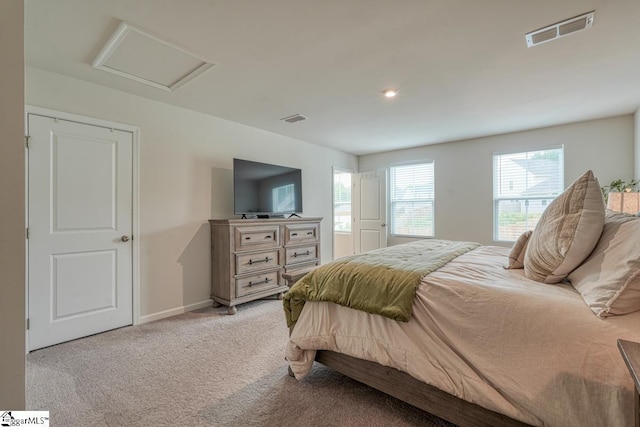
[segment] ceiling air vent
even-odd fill
[[[295,114],[290,116],[279,119],[289,123],[294,123],[305,120],[308,118],[300,114]]]
[[[572,33],[590,28],[593,24],[595,11],[592,11],[585,14],[571,18],[561,22],[536,30],[525,35],[528,48],[539,44],[554,40]]]

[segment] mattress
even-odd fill
[[[312,367],[316,350],[330,350],[395,368],[455,396],[529,424],[543,426],[624,426],[633,424],[633,384],[615,343],[619,338],[640,342],[640,312],[600,319],[587,306],[579,293],[569,284],[544,284],[527,279],[521,270],[503,269],[510,249],[493,246],[482,246],[457,258],[424,278],[417,289],[410,322],[401,322],[327,302],[307,302],[289,340],[286,357],[295,376],[302,380]]]

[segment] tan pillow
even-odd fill
[[[544,283],[557,283],[561,281],[587,258],[596,245],[603,229],[605,212],[605,207],[600,185],[590,169],[549,204],[543,213],[529,240],[528,247],[525,254],[524,267],[526,277]]]
[[[621,315],[640,310],[640,218],[620,213],[608,213],[605,222],[603,233],[595,249],[585,262],[571,273],[568,277],[574,287],[582,295],[584,300],[597,315],[603,317],[610,315]]]
[[[514,244],[509,255],[509,261],[507,269],[522,269],[524,266],[524,259],[529,239],[533,231],[529,230],[521,234]]]

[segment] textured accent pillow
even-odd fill
[[[603,233],[595,249],[585,262],[571,273],[568,277],[575,289],[580,293],[587,304],[598,316],[602,317],[625,314],[640,310],[640,221],[639,217],[608,211],[606,217]]]
[[[574,182],[561,194],[549,204],[543,213],[529,240],[524,260],[525,276],[533,280],[545,283],[557,283],[561,281],[587,258],[597,244],[604,227],[605,207],[600,185],[590,169]]]
[[[507,269],[522,269],[524,266],[524,259],[529,240],[532,233],[532,231],[530,230],[521,234],[514,244],[509,255],[508,264]]]

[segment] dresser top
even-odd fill
[[[294,217],[290,218],[258,218],[242,219],[238,218],[226,219],[210,219],[209,221],[211,225],[247,225],[271,223],[285,223],[289,224],[296,223],[319,222],[324,218],[320,217],[303,217],[301,218]]]

